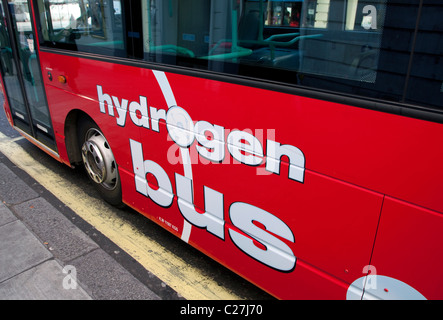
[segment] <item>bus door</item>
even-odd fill
[[[15,127],[33,138],[51,150],[56,151],[56,146],[43,84],[40,66],[37,53],[35,33],[33,29],[31,6],[28,0],[0,0],[0,7],[0,69],[7,97]]]

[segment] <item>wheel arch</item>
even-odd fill
[[[81,151],[79,147],[78,134],[78,126],[79,122],[83,119],[88,119],[93,120],[88,114],[81,110],[76,109],[70,111],[66,118],[65,123],[64,130],[65,138],[65,142],[68,158],[71,165],[78,165],[82,163]]]

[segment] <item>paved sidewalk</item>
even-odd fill
[[[9,160],[2,155],[0,149],[0,300],[92,300],[160,300],[158,296],[120,264],[54,206],[43,195],[42,187],[35,183],[31,185],[18,176],[20,169],[15,168]]]

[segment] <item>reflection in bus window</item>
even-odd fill
[[[327,28],[328,24],[330,5],[330,0],[306,0],[303,10],[304,17],[303,18],[303,27],[314,28]]]
[[[302,6],[303,1],[299,0],[300,1],[269,1],[267,5],[265,26],[282,26],[299,27],[300,25],[301,14]]]
[[[330,7],[328,28],[323,31],[323,37],[319,39],[307,39],[301,44],[303,53],[300,72],[323,75],[371,83],[375,82],[377,73],[383,27],[386,1],[380,0],[370,0],[364,1],[350,0],[340,2],[334,1],[335,7]],[[305,35],[313,32],[307,29]],[[341,20],[345,11],[345,21]],[[342,4],[341,8],[337,8],[338,4]]]
[[[348,0],[345,8],[346,12],[345,30],[363,30],[368,31],[372,30],[377,31],[383,24],[385,8],[385,4],[384,1],[370,1]]]

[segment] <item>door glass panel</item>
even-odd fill
[[[46,101],[39,61],[37,56],[35,38],[32,24],[30,7],[28,0],[8,0],[7,5],[7,9],[2,7],[2,14],[6,14],[8,9],[11,19],[12,29],[9,40],[6,28],[2,40],[2,73],[8,80],[5,80],[9,99],[11,106],[13,115],[17,118],[15,122],[16,126],[31,134],[38,140],[50,147],[54,147],[52,127],[48,107]],[[28,127],[23,128],[22,123],[23,121]],[[3,45],[3,38],[5,38],[5,45]],[[5,56],[3,60],[3,51],[5,51]]]
[[[20,66],[23,76],[25,89],[30,107],[32,118],[40,125],[42,125],[47,128],[51,128],[48,110],[44,95],[42,79],[35,49],[34,38],[30,17],[29,8],[27,1],[19,0],[14,1],[9,1],[9,5],[11,12],[13,22],[15,25],[15,35],[18,48],[18,53],[20,61]]]
[[[13,117],[19,121],[15,121],[17,126],[28,133],[30,133],[27,112],[19,79],[16,62],[13,57],[12,46],[8,34],[8,29],[5,18],[5,12],[3,7],[3,3],[0,2],[0,48],[1,52],[0,57],[0,68],[6,91],[9,99],[8,99],[11,109]]]

